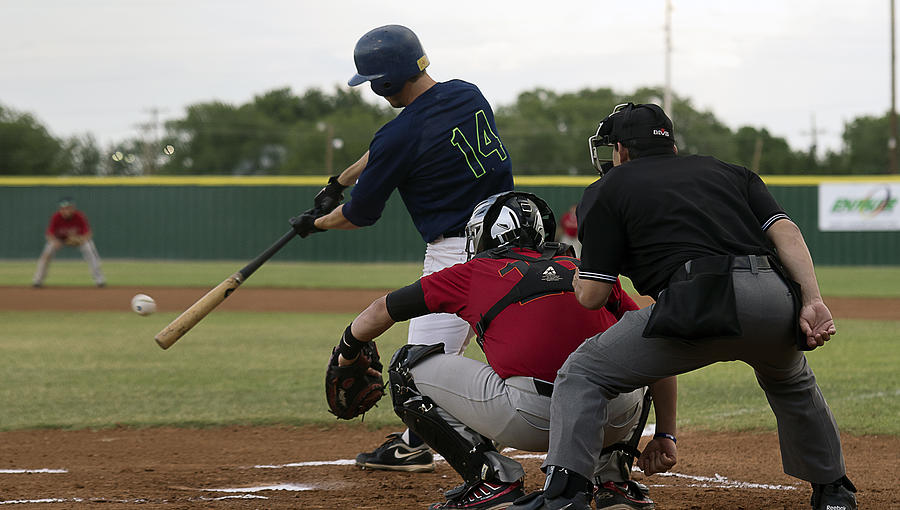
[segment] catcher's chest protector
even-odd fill
[[[522,277],[510,290],[507,294],[491,307],[482,317],[475,327],[478,345],[483,349],[484,335],[490,324],[498,314],[510,305],[517,302],[522,304],[542,296],[567,292],[574,292],[573,281],[575,270],[570,269],[559,263],[561,261],[569,261],[577,267],[581,264],[578,259],[565,256],[556,256],[560,249],[564,252],[569,246],[556,243],[546,243],[544,251],[539,258],[527,257],[510,249],[502,250],[492,250],[486,253],[493,258],[515,258],[499,271],[502,276],[513,270],[518,270]]]

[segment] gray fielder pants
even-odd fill
[[[100,265],[100,259],[93,240],[89,239],[78,246],[85,261],[89,264],[93,280],[98,285],[104,284],[105,280]],[[47,241],[41,254],[38,261],[36,271],[33,278],[33,284],[37,285],[41,285],[45,279],[50,262],[57,251],[66,245],[61,245],[55,248],[53,243]]]
[[[415,384],[419,391],[433,400],[439,408],[438,412],[459,434],[474,445],[481,442],[478,433],[502,445],[526,451],[547,452],[550,421],[550,398],[537,393],[533,377],[511,377],[504,380],[487,364],[462,356],[447,354],[438,354],[426,358],[411,369]],[[605,425],[605,431],[590,431],[603,446],[628,440],[638,424],[645,388],[639,388],[610,400],[608,407],[610,418]],[[620,451],[601,457],[598,450],[590,464],[589,472],[604,481],[624,482],[629,473],[621,467],[624,461]],[[513,482],[523,477],[525,473],[520,463],[497,452],[487,452],[489,461],[503,482]]]
[[[740,360],[751,366],[776,418],[784,472],[795,477],[816,483],[830,483],[845,475],[845,469],[838,429],[804,354],[795,348],[793,305],[787,286],[772,269],[759,269],[757,273],[746,270],[732,270],[739,320],[744,334],[738,337],[692,340],[669,338],[643,338],[642,334],[653,306],[627,313],[620,321],[602,334],[589,339],[574,352],[559,371],[552,400],[550,448],[544,464],[566,467],[584,475],[590,474],[593,467],[592,460],[603,444],[603,437],[596,434],[610,418],[610,399],[665,377],[685,373],[717,362]]]

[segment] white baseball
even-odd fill
[[[133,311],[143,316],[149,315],[155,312],[157,307],[154,299],[147,295],[143,294],[136,294],[131,301],[131,307]]]

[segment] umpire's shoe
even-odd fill
[[[519,499],[506,510],[591,510],[591,493],[593,489],[593,485],[589,480],[574,472],[559,466],[552,465],[547,467],[547,477],[543,490],[534,492]]]
[[[600,485],[595,487],[594,496],[597,510],[651,510],[655,509],[655,504],[650,498],[646,496],[637,482],[629,480],[623,483],[611,482],[605,482]]]
[[[364,469],[372,469],[414,472],[422,472],[433,471],[435,467],[433,457],[427,445],[423,444],[417,447],[411,447],[405,443],[399,434],[389,434],[385,442],[371,453],[360,453],[356,458],[356,465]]]
[[[855,494],[857,490],[850,480],[845,475],[843,477],[829,484],[812,484],[813,490],[811,501],[811,505],[814,510],[857,510],[857,502]]]
[[[541,490],[531,493],[515,501],[514,505],[507,508],[507,510],[591,510],[591,495],[586,492],[580,492],[570,497],[561,496],[557,497],[547,497],[544,491]]]

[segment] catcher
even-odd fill
[[[33,279],[32,286],[38,289],[42,286],[50,263],[54,255],[64,246],[78,247],[83,257],[90,267],[93,279],[97,287],[104,287],[106,283],[101,269],[99,255],[92,238],[92,231],[84,213],[76,209],[75,203],[71,198],[65,197],[59,201],[57,211],[52,215],[45,233],[46,243],[38,261],[36,271]]]
[[[572,256],[568,245],[551,242],[556,224],[547,203],[530,193],[508,192],[495,195],[477,205],[466,228],[468,262],[438,271],[376,300],[347,327],[331,360],[326,383],[329,406],[340,418],[349,418],[367,410],[383,392],[378,356],[373,340],[397,322],[434,312],[454,313],[472,325],[489,364],[460,356],[445,354],[441,345],[405,345],[395,353],[388,368],[394,409],[408,427],[445,458],[464,483],[446,493],[447,501],[433,504],[432,509],[503,509],[523,494],[524,469],[518,462],[499,453],[496,444],[528,451],[547,451],[551,400],[557,370],[584,339],[606,329],[638,305],[617,284],[614,299],[601,310],[591,311],[577,305],[571,283],[579,261]],[[675,457],[664,456],[656,438],[640,454],[636,448],[649,411],[649,395],[645,387],[618,396],[609,410],[609,422],[604,432],[605,446],[594,467],[598,508],[654,509],[645,487],[629,479],[632,462],[639,455],[638,466],[648,474],[667,470],[675,464]],[[675,378],[659,381],[651,390],[656,406],[657,428],[675,433]]]

